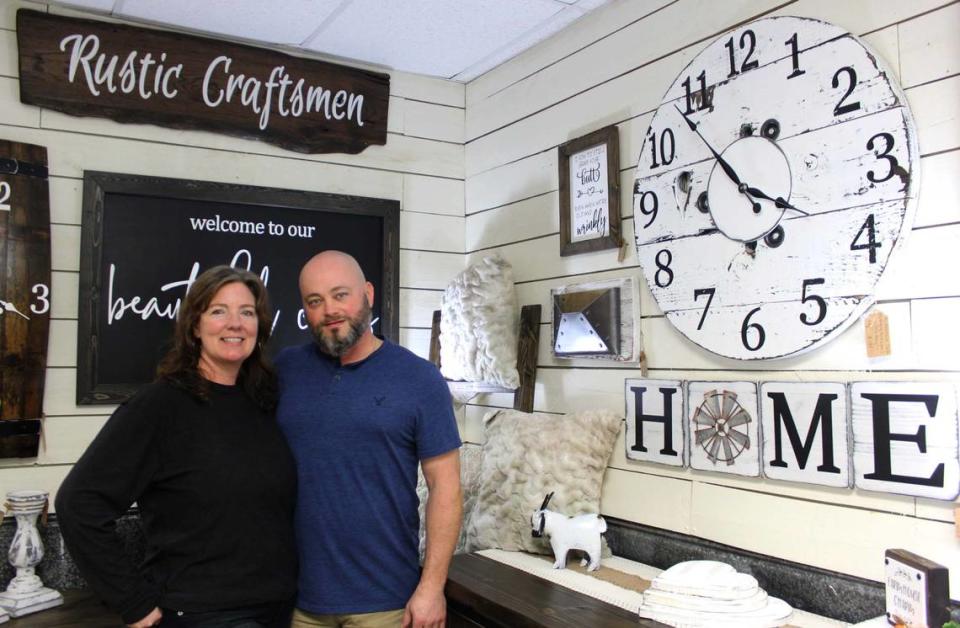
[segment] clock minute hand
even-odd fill
[[[675,108],[685,121],[689,127],[701,140],[707,147],[714,156],[721,168],[727,175],[739,188],[742,183],[739,177],[733,168],[729,164],[706,140],[699,131],[696,123],[690,120],[688,116],[676,105],[674,105]]]
[[[788,209],[795,211],[805,216],[809,216],[809,213],[799,209],[794,206],[781,197],[774,198],[766,194],[758,188],[747,186],[746,188],[746,192],[756,198],[760,198],[774,202],[777,208]]]

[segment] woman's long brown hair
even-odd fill
[[[228,284],[237,282],[245,285],[255,297],[255,308],[258,322],[257,337],[253,352],[242,364],[238,377],[238,382],[250,398],[265,410],[272,410],[276,404],[277,392],[276,377],[272,367],[264,355],[264,347],[269,337],[272,323],[266,289],[258,276],[250,272],[225,265],[220,265],[209,269],[200,274],[192,284],[180,306],[174,331],[171,348],[158,364],[157,378],[167,380],[185,389],[198,398],[206,401],[209,395],[209,384],[199,371],[199,363],[201,344],[195,333],[201,316],[219,290]]]

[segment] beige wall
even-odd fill
[[[466,85],[466,245],[469,262],[498,250],[513,264],[520,303],[543,303],[536,410],[560,413],[590,408],[624,409],[624,378],[642,377],[637,367],[551,357],[548,292],[552,286],[611,277],[637,277],[641,284],[641,329],[651,378],[702,380],[744,379],[754,381],[959,380],[960,376],[960,275],[954,270],[960,266],[960,54],[960,5],[939,0],[799,0],[777,10],[781,0],[652,0],[615,2],[544,43]],[[863,37],[897,73],[915,114],[922,157],[921,199],[913,231],[879,287],[879,307],[890,317],[894,356],[874,362],[866,358],[862,321],[831,343],[797,358],[765,363],[742,363],[705,353],[671,328],[647,289],[633,249],[632,181],[644,134],[663,94],[689,60],[722,32],[750,19],[767,15],[794,15],[824,19]],[[882,578],[883,549],[902,546],[959,570],[960,554],[954,532],[953,503],[683,470],[626,460],[622,436],[605,477],[602,513],[767,554],[877,580]],[[619,126],[623,227],[630,246],[622,263],[614,251],[559,257],[557,145],[611,123]],[[492,407],[511,406],[506,395],[479,397],[466,409],[463,430],[469,442],[483,442],[481,417]],[[960,594],[960,578],[954,578],[953,596]]]
[[[553,286],[593,279],[631,276],[640,280],[643,342],[652,377],[683,379],[813,380],[852,381],[872,379],[958,381],[960,343],[956,322],[960,317],[960,142],[960,4],[937,0],[800,0],[778,10],[779,0],[643,0],[615,2],[544,43],[467,85],[395,73],[392,77],[388,144],[357,155],[298,155],[264,144],[214,135],[72,117],[19,104],[14,15],[20,5],[45,10],[45,5],[13,0],[0,6],[0,138],[45,145],[49,152],[53,262],[53,313],[45,405],[45,444],[38,460],[0,460],[0,491],[31,487],[53,490],[107,418],[111,407],[74,405],[82,170],[101,170],[381,197],[401,200],[401,342],[425,356],[432,310],[439,306],[439,292],[465,264],[498,249],[514,265],[520,303],[543,303],[536,410],[559,413],[597,407],[624,411],[623,379],[641,376],[637,367],[552,358],[549,348],[549,290]],[[648,292],[631,245],[623,262],[611,251],[559,258],[556,146],[609,123],[620,127],[623,224],[628,243],[633,239],[632,178],[645,130],[662,94],[687,62],[712,39],[738,23],[771,12],[778,14],[818,17],[863,36],[899,75],[917,119],[923,173],[920,204],[913,232],[879,288],[880,307],[890,317],[895,355],[878,363],[866,359],[860,322],[825,347],[786,361],[747,365],[703,353],[670,327]],[[606,474],[602,513],[876,580],[881,578],[882,552],[886,547],[904,547],[960,570],[952,503],[672,469],[626,461],[622,437]],[[491,395],[475,399],[460,416],[463,438],[476,444],[483,441],[481,418],[489,408],[511,406],[507,396]],[[960,597],[960,577],[952,594]]]
[[[398,199],[401,204],[400,235],[400,339],[404,343],[430,329],[432,310],[439,306],[440,289],[462,268],[464,252],[463,179],[464,85],[400,73],[392,74],[387,145],[371,147],[359,155],[300,155],[263,143],[209,133],[172,130],[148,125],[127,125],[96,118],[79,118],[19,103],[15,14],[18,7],[47,10],[46,4],[5,0],[0,5],[0,138],[43,145],[49,153],[52,246],[52,315],[45,397],[44,441],[38,459],[0,460],[0,495],[11,489],[38,488],[53,492],[112,411],[114,406],[75,406],[75,395],[82,175],[85,169]],[[52,12],[72,14],[61,8],[51,7]]]

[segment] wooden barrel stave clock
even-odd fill
[[[43,400],[50,313],[50,220],[46,149],[41,146],[0,140],[0,252],[5,268],[0,278],[0,413],[0,458],[37,456]]]

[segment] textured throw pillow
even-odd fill
[[[603,475],[622,424],[622,417],[611,411],[587,411],[562,416],[506,410],[488,414],[484,419],[486,440],[483,446],[478,492],[473,510],[466,519],[467,535],[467,551],[494,548],[552,554],[548,539],[531,537],[530,518],[549,492],[555,492],[548,509],[570,516],[599,512]]]
[[[490,383],[509,388],[516,388],[520,385],[517,370],[518,313],[511,265],[498,255],[494,255],[476,263],[457,276],[445,290],[441,302],[440,347],[441,372],[447,379]]]
[[[476,500],[482,452],[480,445],[464,444],[460,449],[460,475],[463,504],[464,521],[460,533],[455,553],[461,553],[465,551],[466,533],[466,524],[469,514],[473,509]],[[425,526],[426,518],[425,506],[429,493],[422,471],[418,471],[418,478],[417,493],[419,501],[420,528],[419,539],[419,550],[421,561],[424,557],[426,546],[426,530]]]

